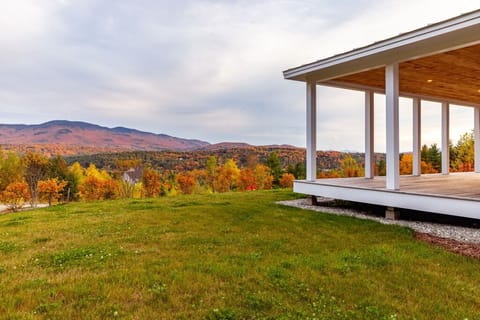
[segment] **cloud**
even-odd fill
[[[316,60],[470,10],[475,5],[463,0],[442,4],[429,0],[386,1],[381,3],[375,1],[291,0],[246,1],[185,0],[173,1],[142,0],[136,1],[60,0],[20,0],[4,4],[0,17],[0,105],[3,111],[1,122],[20,123],[35,123],[55,119],[82,120],[109,126],[119,125],[156,132],[217,142],[228,140],[263,144],[284,143],[305,145],[305,84],[283,80],[281,70]],[[319,110],[319,149],[363,149],[363,108],[361,94],[329,89],[319,89],[319,106],[329,106]],[[422,15],[412,14],[423,7]],[[381,129],[377,141],[382,144]]]

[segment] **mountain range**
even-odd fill
[[[212,151],[239,148],[253,148],[250,144],[239,142],[224,142],[215,144],[195,139],[187,139],[161,134],[157,134],[124,127],[118,127],[110,128],[94,124],[78,121],[55,120],[44,123],[32,125],[20,124],[0,124],[0,146],[5,150],[12,150],[21,152],[32,151],[49,155],[67,155],[90,154],[110,152],[133,151],[161,151],[165,150],[178,151],[208,150]],[[270,147],[296,148],[288,145],[269,146]]]
[[[77,121],[56,120],[36,125],[14,124],[0,124],[0,145],[60,145],[74,147],[93,147],[101,149],[136,150],[192,150],[208,146],[211,144],[200,140],[179,138],[163,134],[156,134],[123,127],[109,128],[85,122]]]

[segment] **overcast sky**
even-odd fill
[[[269,0],[265,1],[217,0],[17,0],[1,2],[0,18],[0,123],[21,123],[36,124],[55,119],[80,120],[111,127],[122,126],[188,138],[196,138],[211,142],[240,141],[255,144],[290,144],[305,147],[305,85],[301,83],[284,80],[281,72],[286,69],[336,54],[476,9],[476,1],[398,0],[373,1],[361,0]],[[356,92],[334,89],[318,88],[318,149],[363,150],[363,94]],[[440,143],[440,111],[438,105],[432,103],[424,105],[424,143]],[[453,140],[473,127],[472,109],[453,107],[451,135]],[[401,104],[401,150],[411,150],[411,101],[403,100]],[[376,96],[376,149],[384,151],[384,130],[383,96]]]

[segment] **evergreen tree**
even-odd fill
[[[438,148],[436,143],[434,143],[428,149],[426,157],[426,162],[432,165],[432,167],[438,171],[442,170],[441,169],[441,153],[439,149]]]
[[[273,177],[273,184],[277,186],[278,186],[279,180],[282,174],[282,172],[280,160],[277,153],[275,152],[271,152],[265,161],[265,165],[270,168],[270,172]]]

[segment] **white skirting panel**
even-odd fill
[[[320,196],[349,201],[399,208],[430,212],[470,218],[480,219],[480,201],[438,196],[439,195],[418,194],[392,190],[382,189],[370,189],[330,185],[304,181],[294,181],[294,192],[310,195]]]

